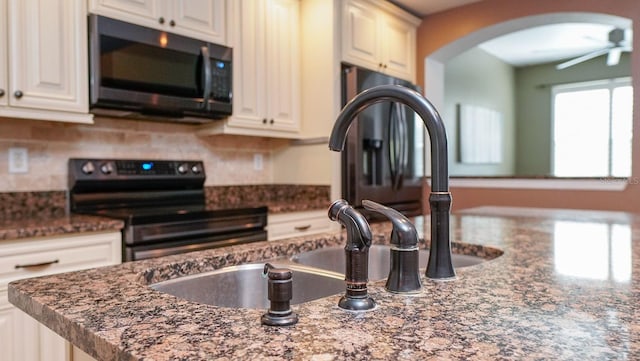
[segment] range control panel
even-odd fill
[[[135,179],[144,179],[148,180],[174,178],[174,179],[195,178],[205,178],[204,167],[202,161],[166,160],[135,160],[113,159],[69,159],[69,175],[70,179],[80,180]]]

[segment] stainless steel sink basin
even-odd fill
[[[170,280],[150,285],[155,290],[173,295],[190,301],[224,307],[241,308],[267,309],[269,305],[267,294],[267,279],[262,276],[264,263],[255,263],[228,267],[210,272]],[[293,298],[291,304],[297,304],[344,292],[345,284],[343,275],[290,263],[284,264],[274,261],[274,265],[286,267],[293,271]]]
[[[318,268],[344,274],[346,261],[344,247],[340,246],[323,248],[301,253],[292,257],[291,260],[297,263],[312,267]],[[372,281],[386,279],[388,275],[390,267],[390,247],[386,245],[374,245],[370,247],[369,256],[369,280]],[[456,254],[452,255],[453,264],[455,268],[465,267],[475,265],[485,261],[485,259],[475,256]],[[426,268],[428,260],[429,254],[428,250],[420,250],[419,260],[420,268]]]

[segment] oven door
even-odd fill
[[[267,233],[265,229],[267,222],[267,210],[265,206],[257,209],[244,209],[222,210],[155,216],[151,216],[147,219],[153,219],[157,222],[144,222],[147,217],[137,217],[140,223],[132,222],[123,229],[123,261],[130,261],[215,248],[267,240]]]
[[[123,250],[124,252],[123,259],[125,262],[178,254],[216,248],[231,246],[247,243],[267,240],[267,232],[264,230],[250,230],[252,231],[230,233],[207,237],[178,240],[165,240],[164,242],[158,243],[135,246],[125,246]]]

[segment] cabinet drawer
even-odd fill
[[[267,228],[268,232],[268,239],[271,240],[307,235],[329,231],[332,226],[325,210],[316,211],[298,212],[281,214],[269,215]]]
[[[117,232],[110,232],[106,233],[97,233],[37,238],[0,242],[0,290],[5,289],[8,283],[14,280],[51,274],[78,270],[120,263],[121,253],[121,234]]]

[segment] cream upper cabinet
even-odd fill
[[[300,129],[300,62],[299,39],[299,0],[238,0],[232,2],[234,65],[233,80],[233,115],[228,119],[205,126],[200,130],[200,135],[219,134],[234,134],[291,138],[297,137]]]
[[[93,116],[88,112],[88,85],[86,3],[82,0],[0,0],[0,66],[0,88],[4,94],[0,99],[0,116],[4,117],[27,118],[92,123]]]
[[[0,71],[0,113],[8,104],[8,80],[7,75],[8,61],[8,57],[6,56],[8,47],[7,46],[8,35],[7,30],[7,0],[0,0]]]
[[[365,67],[414,82],[415,82],[416,32],[417,27],[421,20],[384,1],[374,0],[344,0],[342,14],[342,60],[349,63]]]
[[[90,12],[148,27],[166,31],[223,45],[227,45],[227,0],[90,0]]]
[[[0,361],[70,361],[79,359],[75,355],[83,355],[72,348],[71,344],[40,323],[9,303],[7,297],[7,284],[14,280],[121,263],[121,233],[113,232],[85,233],[52,237],[42,237],[16,240],[0,241],[0,351]]]

